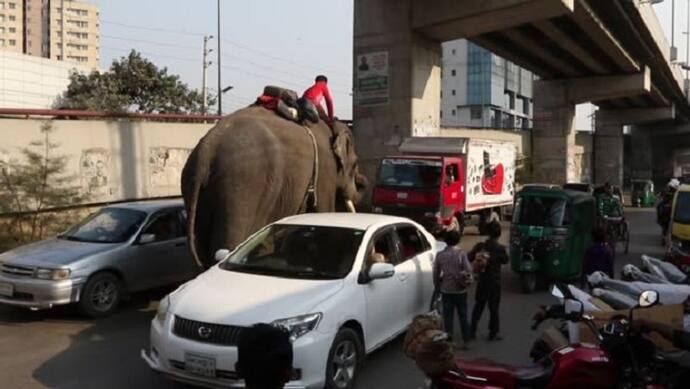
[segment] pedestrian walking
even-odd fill
[[[581,286],[584,287],[587,285],[587,276],[597,271],[601,271],[608,275],[610,278],[614,278],[614,259],[613,252],[607,241],[606,229],[598,226],[593,229],[592,234],[593,242],[592,246],[588,248],[584,255],[582,263],[582,269]]]
[[[286,383],[291,380],[293,372],[293,350],[289,335],[286,331],[271,325],[260,323],[243,330],[238,343],[238,359],[236,367],[240,376],[244,379],[247,389],[283,389]]]
[[[476,338],[477,327],[486,305],[489,309],[489,332],[488,341],[501,340],[499,317],[499,308],[501,297],[501,267],[509,262],[506,248],[498,242],[501,232],[501,226],[497,221],[493,221],[487,225],[488,238],[485,242],[477,243],[470,252],[469,258],[478,274],[478,281],[475,296],[475,303],[473,308],[471,324],[471,339]]]
[[[433,267],[433,280],[435,289],[441,293],[442,305],[442,313],[445,330],[452,339],[454,316],[456,312],[459,318],[463,341],[463,348],[467,350],[470,340],[470,334],[467,316],[467,287],[472,283],[472,269],[466,253],[458,245],[460,241],[460,235],[458,231],[452,230],[446,233],[445,241],[447,245],[445,249],[437,254]]]

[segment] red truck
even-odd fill
[[[506,207],[512,207],[513,202],[516,159],[516,147],[512,142],[467,138],[414,137],[405,139],[399,148],[400,154],[382,158],[379,166],[376,183],[373,190],[372,209],[373,213],[381,213],[408,217],[418,222],[434,234],[453,229],[462,232],[469,223],[477,223],[481,234],[485,234],[485,226],[489,221],[500,220]]]

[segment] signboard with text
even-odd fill
[[[389,100],[389,84],[388,61],[388,51],[374,52],[357,55],[355,71],[356,77],[356,105],[370,105],[387,104]]]

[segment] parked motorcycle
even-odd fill
[[[457,357],[454,367],[439,376],[431,377],[431,388],[436,389],[533,388],[586,388],[590,389],[603,388],[674,388],[673,384],[669,382],[667,363],[656,357],[654,344],[631,327],[632,309],[629,317],[615,317],[601,329],[597,328],[592,317],[584,313],[583,304],[574,298],[566,285],[553,286],[552,294],[563,300],[563,304],[554,305],[542,310],[540,315],[535,316],[534,330],[546,319],[558,319],[578,323],[583,323],[597,335],[597,345],[574,343],[551,352],[549,356],[544,358],[529,366],[515,366],[484,360],[468,360]],[[638,308],[646,308],[658,303],[658,292],[646,291],[639,296]]]

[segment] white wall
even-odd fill
[[[67,175],[74,176],[73,185],[80,187],[82,192],[90,195],[89,202],[102,202],[152,197],[175,196],[180,194],[180,174],[188,155],[201,137],[212,127],[213,123],[172,123],[122,120],[105,121],[87,120],[55,120],[53,137],[51,141],[60,144],[54,154],[67,156]],[[0,119],[0,129],[3,141],[0,145],[0,161],[21,161],[20,150],[34,140],[42,139],[40,129],[44,121],[33,119]]]
[[[66,89],[69,82],[69,73],[73,69],[86,73],[92,72],[89,67],[76,65],[72,63],[5,51],[0,51],[0,108],[17,108],[48,109],[52,108],[55,101]]]

